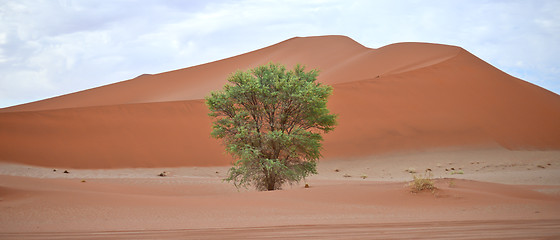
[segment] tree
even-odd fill
[[[214,118],[211,135],[215,138],[222,139],[227,151],[234,157],[235,163],[228,173],[226,181],[233,182],[236,187],[254,186],[257,190],[278,190],[285,183],[293,184],[316,172],[316,163],[320,157],[322,134],[334,129],[336,122],[336,115],[330,113],[326,106],[328,98],[332,92],[332,87],[316,82],[318,70],[306,72],[304,67],[299,65],[288,71],[283,65],[270,63],[244,72],[239,70],[228,77],[228,82],[221,91],[213,92],[205,99],[210,111],[209,115]]]

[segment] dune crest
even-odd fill
[[[503,147],[511,149],[560,149],[560,96],[551,92],[506,74],[459,47],[424,43],[398,43],[375,49],[365,47],[345,36],[322,36],[317,37],[293,38],[265,48],[229,58],[183,69],[151,75],[145,74],[130,80],[27,104],[0,109],[0,161],[46,166],[93,168],[202,166],[228,165],[231,161],[218,141],[209,138],[211,120],[202,99],[211,91],[220,89],[225,83],[228,75],[237,70],[244,70],[270,62],[278,62],[290,67],[298,63],[320,70],[319,81],[334,86],[334,93],[329,103],[332,112],[339,114],[339,127],[325,137],[325,159],[340,159],[403,151],[419,151],[435,148],[460,147]]]

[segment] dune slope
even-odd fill
[[[497,146],[512,149],[560,149],[560,96],[551,92],[506,74],[459,47],[422,43],[398,43],[375,49],[367,48],[345,36],[324,36],[319,37],[295,38],[255,51],[218,61],[178,70],[152,75],[143,75],[133,79],[101,87],[0,110],[0,161],[46,166],[82,168],[99,168],[227,165],[231,161],[218,141],[209,138],[211,120],[202,99],[211,91],[220,89],[226,82],[227,74],[273,61],[292,66],[298,63],[321,70],[319,81],[334,86],[334,93],[329,102],[330,109],[339,115],[339,127],[325,138],[325,159],[339,159],[402,151],[418,151],[435,148],[458,147],[476,148]]]

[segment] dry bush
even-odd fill
[[[433,176],[432,172],[427,170],[424,175],[425,176],[421,176],[413,175],[413,181],[409,183],[412,189],[412,192],[420,192],[424,190],[428,190],[433,191],[437,188],[434,185]]]

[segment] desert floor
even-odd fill
[[[229,167],[206,167],[119,169],[56,169],[5,163],[0,163],[0,239],[260,239],[264,238],[291,239],[554,239],[560,238],[560,151],[512,151],[504,149],[449,150],[395,154],[357,159],[334,159],[319,162],[318,174],[297,185],[287,186],[281,191],[259,192],[249,189],[237,189],[231,184],[222,181]],[[412,193],[409,184],[413,174],[423,175],[426,169],[431,169],[438,190]],[[164,178],[157,175],[164,171],[171,173]],[[306,182],[310,188],[303,188]]]

